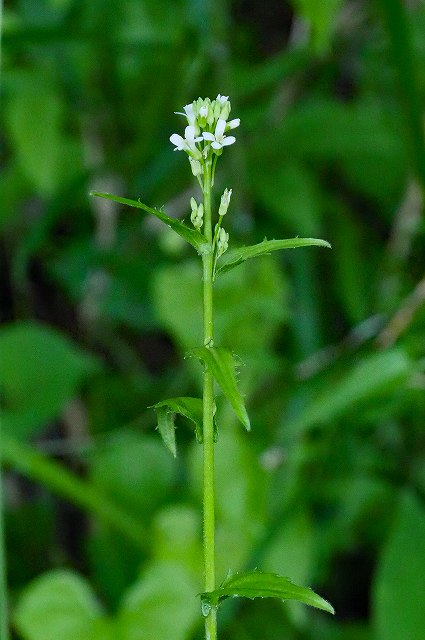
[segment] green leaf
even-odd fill
[[[353,365],[343,377],[333,383],[328,382],[325,388],[310,402],[299,416],[285,426],[282,434],[288,436],[297,436],[314,425],[328,423],[341,417],[347,411],[359,406],[363,408],[366,403],[376,399],[382,398],[383,394],[390,392],[404,384],[414,371],[414,365],[404,350],[399,347],[394,349],[372,354],[364,357]]]
[[[329,46],[332,35],[335,28],[336,20],[337,15],[341,7],[343,0],[325,0],[321,2],[317,2],[317,0],[292,0],[292,3],[309,22],[311,26],[313,46],[318,53],[325,51]]]
[[[420,60],[417,54],[414,33],[408,7],[400,0],[381,0],[382,9],[388,29],[390,50],[393,63],[396,69],[401,101],[401,107],[404,111],[405,127],[409,142],[410,150],[417,174],[424,188],[425,185],[425,140],[423,124],[423,115],[421,91]]]
[[[217,607],[222,600],[231,597],[245,597],[250,599],[271,597],[283,600],[295,600],[328,612],[334,614],[334,609],[329,603],[310,589],[296,585],[288,578],[271,573],[265,573],[257,571],[253,571],[241,574],[237,574],[226,579],[216,591],[201,593],[201,598],[202,612],[206,616],[212,607]]]
[[[64,570],[58,570],[43,575],[31,583],[24,592],[18,603],[15,614],[15,624],[20,635],[26,640],[76,640],[92,640],[98,621],[102,619],[102,611],[88,583],[82,578],[70,571]]]
[[[160,562],[151,565],[140,579],[130,589],[124,597],[118,616],[118,627],[120,631],[122,640],[160,640],[169,638],[173,640],[186,640],[190,637],[194,627],[197,623],[199,614],[197,603],[194,597],[197,587],[197,583],[183,565],[173,562]]]
[[[93,191],[89,195],[100,197],[114,201],[118,203],[137,208],[153,215],[168,226],[195,248],[200,255],[204,255],[208,253],[209,249],[209,245],[205,238],[200,232],[190,228],[180,221],[167,215],[159,209],[155,209],[148,206],[139,201],[129,199],[110,194]]]
[[[222,389],[225,395],[233,408],[235,413],[248,432],[250,429],[250,421],[245,406],[243,398],[238,388],[236,376],[235,358],[229,350],[221,347],[215,348],[199,347],[192,350],[188,353],[189,357],[195,357],[204,362],[206,366],[210,368],[214,377]]]
[[[29,437],[57,416],[68,401],[77,393],[79,385],[99,368],[97,360],[91,355],[83,351],[56,330],[35,322],[23,322],[3,327],[0,333],[0,375],[2,398],[2,426],[5,432],[18,438]]]
[[[293,239],[271,240],[265,240],[260,243],[254,245],[242,247],[228,251],[220,258],[216,274],[223,273],[235,267],[248,259],[264,255],[269,254],[273,251],[284,249],[289,249],[307,246],[320,246],[330,248],[331,246],[328,242],[320,239],[310,238],[291,238]]]
[[[175,413],[182,415],[192,421],[195,425],[195,432],[198,442],[202,442],[203,412],[203,403],[201,399],[189,397],[176,397],[156,403],[153,407],[157,413],[158,423],[158,429],[165,444],[172,454],[176,457],[175,425],[174,420]]]
[[[117,501],[124,508],[136,518],[142,518],[154,512],[163,502],[169,494],[174,480],[175,468],[172,460],[157,437],[153,434],[141,434],[129,429],[123,429],[112,433],[100,443],[90,455],[90,475],[93,482],[103,494]]]
[[[173,455],[175,458],[177,455],[176,443],[175,434],[175,428],[174,415],[172,412],[168,411],[166,407],[160,407],[156,410],[157,416],[157,420],[158,424],[157,427],[164,443]]]
[[[17,161],[26,178],[44,195],[50,195],[57,187],[61,172],[63,159],[63,142],[61,129],[64,107],[60,99],[61,94],[49,79],[36,72],[25,74],[16,74],[14,87],[5,105],[5,122],[10,138],[10,142],[15,151]]]
[[[397,640],[401,637],[405,640],[422,640],[424,636],[425,622],[425,609],[423,605],[423,595],[425,591],[425,512],[422,506],[412,494],[405,492],[395,515],[394,525],[380,559],[373,589],[373,626],[377,640]]]
[[[62,465],[48,458],[29,446],[2,434],[0,453],[0,460],[2,464],[9,465],[24,476],[41,483],[54,493],[68,500],[98,517],[124,535],[136,545],[145,551],[147,542],[147,534],[140,522],[106,496],[91,483],[81,479],[69,471]],[[152,475],[152,471],[148,469],[144,472]]]

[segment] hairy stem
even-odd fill
[[[205,364],[203,387],[203,533],[204,556],[205,591],[213,591],[215,587],[215,515],[214,492],[214,427],[213,423],[214,407],[214,381],[212,373]],[[213,344],[213,284],[212,280],[213,270],[211,204],[211,163],[205,167],[205,175],[203,188],[205,221],[204,232],[211,248],[211,252],[203,256],[203,306],[204,328],[204,345],[210,348]],[[205,634],[206,640],[216,640],[217,636],[216,609],[212,608],[205,620]]]

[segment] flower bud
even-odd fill
[[[195,199],[192,197],[190,200],[191,209],[192,209],[191,217],[191,221],[193,225],[196,229],[200,229],[202,227],[204,210],[203,203],[197,204]]]
[[[221,227],[218,233],[217,242],[217,257],[219,257],[227,250],[228,246],[229,234]]]
[[[190,157],[189,156],[189,160],[191,167],[192,173],[195,177],[199,176],[203,174],[203,167],[199,160],[196,160]]]
[[[221,195],[221,200],[219,208],[219,216],[224,216],[226,213],[228,209],[232,193],[232,189],[229,190],[226,188],[222,196]]]

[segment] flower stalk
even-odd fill
[[[230,204],[232,189],[225,188],[218,207],[214,212],[212,193],[217,162],[224,149],[237,141],[234,136],[226,134],[240,125],[239,119],[228,120],[231,109],[228,97],[219,94],[215,100],[199,98],[179,112],[187,121],[183,136],[174,132],[169,138],[176,150],[187,154],[192,174],[201,186],[203,199],[198,203],[193,196],[190,200],[190,216],[191,226],[141,202],[109,194],[95,192],[91,194],[134,207],[155,216],[188,242],[202,258],[203,288],[203,346],[194,347],[188,354],[203,362],[203,398],[177,397],[161,401],[153,406],[157,414],[159,431],[167,448],[176,456],[176,444],[174,419],[176,412],[194,423],[197,440],[203,444],[203,533],[204,591],[201,595],[201,612],[205,620],[205,640],[217,640],[217,608],[222,600],[229,597],[244,596],[250,598],[274,597],[282,600],[293,599],[333,614],[333,607],[310,589],[296,585],[288,578],[256,570],[228,576],[217,589],[215,571],[215,500],[214,477],[214,445],[216,438],[214,388],[215,381],[220,386],[240,423],[248,432],[251,428],[243,397],[237,384],[236,361],[233,351],[214,344],[213,288],[216,277],[247,260],[278,250],[316,245],[330,248],[326,241],[314,238],[297,238],[274,240],[264,240],[260,243],[231,250],[222,258],[228,249],[229,235],[222,225]]]
[[[220,225],[230,203],[231,190],[226,189],[221,199],[218,215],[219,219],[213,230],[212,209],[212,192],[216,163],[224,148],[236,142],[235,136],[227,136],[226,132],[239,126],[239,118],[227,122],[231,108],[228,97],[219,95],[214,101],[200,99],[184,107],[184,112],[179,113],[188,119],[184,138],[178,134],[172,134],[169,139],[175,146],[175,150],[184,150],[188,155],[192,172],[202,187],[203,201],[198,205],[193,197],[191,201],[191,222],[204,236],[209,248],[202,257],[203,275],[203,340],[205,348],[212,349],[214,345],[213,304],[213,288],[214,274],[217,258],[227,249],[228,235]],[[204,566],[204,587],[206,592],[213,592],[215,588],[215,520],[214,475],[214,376],[209,365],[205,362],[203,377],[203,540]],[[217,640],[216,608],[211,606],[205,616],[205,640]]]

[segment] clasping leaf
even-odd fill
[[[236,574],[227,578],[217,590],[201,593],[201,608],[204,616],[208,615],[211,608],[218,606],[222,600],[231,597],[245,597],[250,599],[271,597],[283,600],[295,600],[333,614],[335,613],[332,605],[309,588],[296,585],[288,578],[271,573],[265,573],[258,571],[253,571],[245,573]]]
[[[189,227],[180,221],[167,215],[159,209],[152,208],[144,204],[138,200],[137,201],[121,197],[111,194],[92,191],[89,195],[99,197],[114,201],[118,203],[141,209],[144,211],[153,215],[163,222],[195,248],[200,255],[204,255],[210,251],[210,246],[203,235],[199,232]]]
[[[219,384],[230,403],[236,415],[245,428],[250,431],[250,421],[245,406],[243,398],[237,386],[235,358],[229,350],[221,347],[215,348],[200,347],[191,350],[188,354],[191,357],[195,357],[204,362],[210,369],[215,379]]]
[[[320,246],[330,248],[331,246],[327,241],[313,238],[297,238],[275,240],[264,240],[260,243],[248,246],[243,246],[239,248],[227,251],[219,260],[216,275],[223,273],[235,267],[248,259],[271,253],[273,251],[284,249],[289,249],[307,246]]]
[[[203,403],[201,399],[189,397],[175,397],[159,402],[151,407],[156,410],[158,425],[158,429],[165,445],[170,450],[175,458],[177,454],[175,432],[175,424],[174,422],[175,414],[180,414],[192,421],[195,425],[195,432],[198,442],[202,442]]]

